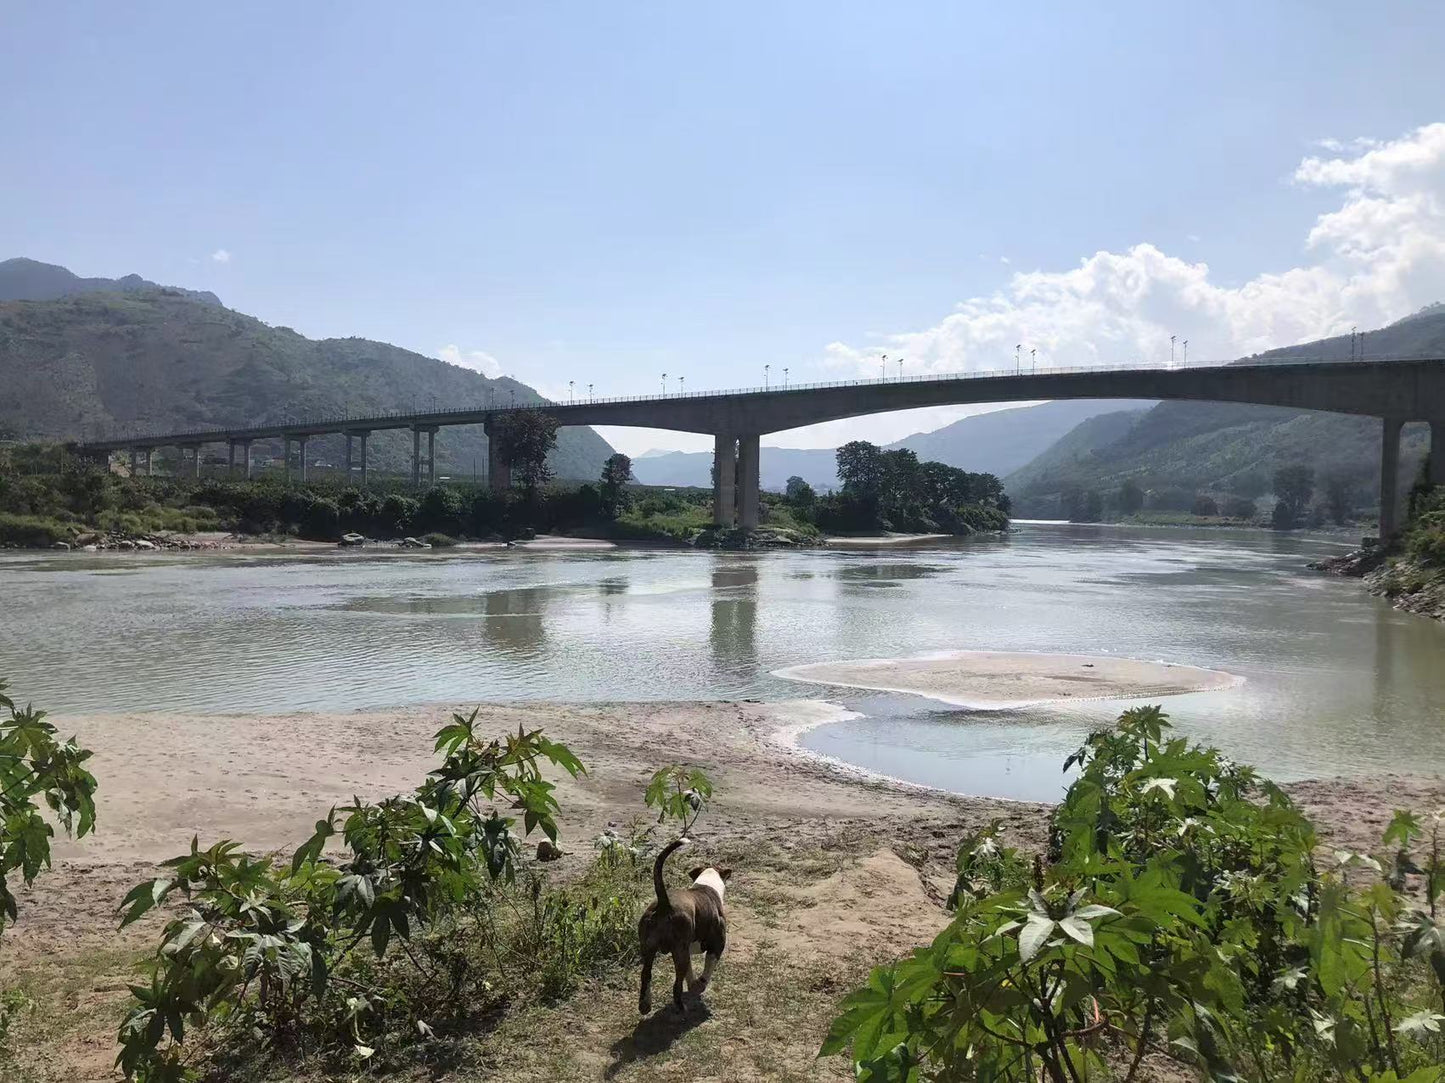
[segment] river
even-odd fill
[[[1310,573],[1304,561],[1344,548],[1334,541],[1262,532],[1023,524],[1008,539],[968,540],[908,550],[723,553],[664,550],[506,551],[292,555],[7,554],[0,557],[0,670],[16,694],[61,715],[147,711],[272,714],[437,702],[827,698],[862,716],[809,730],[800,741],[817,752],[894,776],[964,792],[1053,799],[1063,786],[1058,764],[1085,733],[1118,713],[1120,701],[990,712],[954,708],[919,698],[794,683],[771,675],[785,666],[833,659],[903,656],[953,648],[1108,653],[1222,669],[1246,678],[1237,688],[1167,698],[1176,726],[1281,779],[1390,771],[1445,771],[1445,625],[1395,611],[1354,583]]]

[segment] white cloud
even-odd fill
[[[1016,342],[1037,350],[1038,365],[1077,367],[1103,363],[1167,363],[1170,335],[1189,341],[1191,359],[1227,359],[1348,330],[1353,325],[1377,327],[1445,296],[1445,123],[1435,123],[1390,141],[1359,140],[1328,144],[1330,154],[1304,158],[1292,178],[1301,187],[1342,189],[1340,207],[1318,217],[1305,242],[1306,260],[1286,271],[1265,273],[1234,287],[1213,282],[1208,265],[1174,256],[1146,241],[1121,252],[1098,251],[1067,271],[1015,272],[996,293],[970,298],[931,328],[888,335],[867,346],[836,342],[826,347],[824,365],[834,371],[876,376],[879,352],[906,356],[908,372],[948,372],[1012,367]]]
[[[451,364],[477,372],[490,378],[496,378],[502,374],[502,367],[496,358],[487,352],[479,350],[462,351],[455,343],[438,348],[436,355],[442,360]]]
[[[219,248],[211,254],[210,259],[215,262],[225,264],[231,262],[231,255],[229,251],[223,248]]]

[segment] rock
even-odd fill
[[[403,548],[414,549],[424,549],[432,547],[427,543],[423,542],[414,537],[408,536],[403,538],[399,545]]]
[[[78,534],[75,540],[75,545],[82,547],[97,543],[102,539],[98,533],[92,532]]]
[[[1385,563],[1386,555],[1384,547],[1376,545],[1367,547],[1342,555],[1308,563],[1307,568],[1343,577],[1361,578],[1381,567]]]
[[[91,543],[79,546],[80,551],[89,552],[96,552],[100,551],[100,548],[97,544]]]
[[[65,551],[70,551],[71,545],[63,541],[58,541],[54,543],[49,547],[54,550]]]
[[[133,549],[153,551],[158,548],[155,543],[145,539],[138,539],[133,542]]]
[[[123,550],[134,550],[137,544],[129,539],[121,539],[115,543],[115,548]]]
[[[338,543],[342,547],[346,547],[359,546],[364,544],[365,540],[364,536],[356,533],[347,533],[342,535]]]
[[[564,856],[564,852],[549,840],[543,839],[537,844],[536,859],[542,862],[548,862],[557,860]]]

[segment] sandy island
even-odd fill
[[[692,1077],[738,1081],[853,1079],[844,1061],[815,1055],[838,1001],[863,978],[868,964],[897,956],[930,939],[949,920],[944,907],[958,841],[998,817],[1011,844],[1033,851],[1046,845],[1048,805],[951,794],[868,775],[800,750],[790,740],[802,729],[848,716],[843,709],[820,700],[775,704],[733,702],[485,706],[481,714],[495,732],[538,727],[572,747],[588,766],[586,777],[558,779],[565,858],[545,867],[549,876],[568,877],[592,859],[592,838],[607,825],[643,819],[642,793],[652,769],[669,762],[697,763],[711,774],[718,792],[695,836],[704,855],[719,855],[736,870],[729,887],[729,948],[704,1015],[674,1030],[665,1013],[638,1023],[634,972],[620,972],[560,1006],[531,1008],[493,1034],[478,1035],[454,1068],[399,1076],[399,1083],[463,1083],[497,1076],[475,1069],[504,1049],[513,1083],[576,1083],[604,1078],[649,1083]],[[127,890],[199,836],[202,843],[232,837],[254,851],[290,851],[330,806],[410,790],[435,763],[431,736],[458,704],[358,713],[211,716],[134,714],[55,719],[94,751],[99,829],[83,842],[57,841],[55,866],[19,895],[20,917],[0,941],[0,990],[18,982],[39,999],[25,1078],[68,1083],[113,1079],[114,1032],[137,961],[155,944],[160,916],[116,933],[116,907]],[[1394,806],[1428,810],[1445,804],[1445,781],[1393,777],[1288,785],[1314,817],[1327,844],[1358,850],[1375,846]]]
[[[774,676],[797,681],[914,694],[959,707],[982,709],[1001,709],[1075,700],[1155,697],[1226,688],[1239,684],[1244,679],[1225,672],[1177,664],[1108,656],[979,651],[957,651],[911,658],[871,659],[798,665],[775,671]]]

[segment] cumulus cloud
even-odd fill
[[[1207,264],[1170,255],[1152,243],[1139,243],[1123,251],[1097,251],[1070,270],[1015,272],[999,291],[963,301],[934,327],[880,337],[876,344],[831,343],[824,361],[833,370],[877,375],[879,353],[907,357],[907,371],[964,371],[1013,367],[1015,345],[1023,342],[1025,364],[1034,348],[1039,366],[1077,367],[1109,363],[1168,363],[1171,334],[1189,342],[1190,359],[1229,359],[1280,346],[1387,323],[1445,297],[1445,123],[1435,123],[1388,141],[1354,140],[1319,144],[1327,153],[1304,158],[1291,178],[1301,188],[1340,190],[1341,206],[1319,216],[1304,241],[1305,259],[1289,270],[1261,274],[1237,286],[1214,282]]]
[[[499,377],[502,373],[502,367],[496,358],[487,352],[479,350],[464,351],[453,343],[439,348],[436,353],[440,359],[451,364],[477,372],[489,378]]]
[[[215,262],[225,264],[230,262],[231,258],[229,251],[223,248],[219,248],[211,254],[210,259]]]

